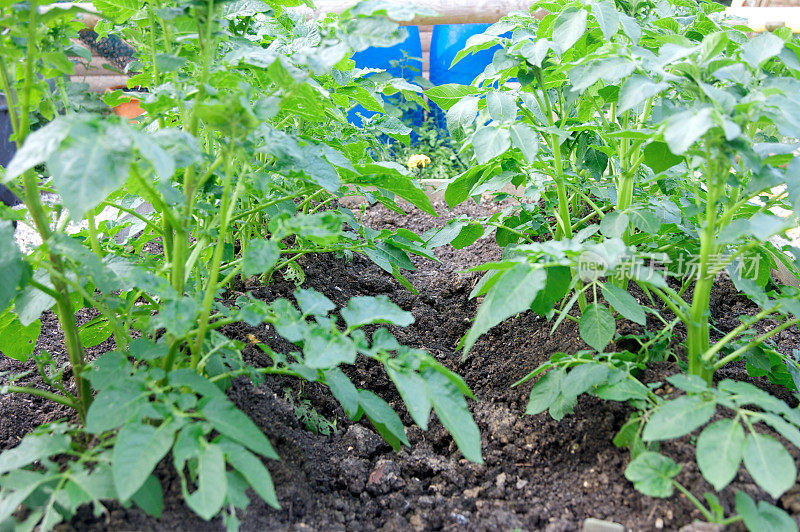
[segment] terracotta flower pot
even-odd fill
[[[132,121],[137,117],[145,113],[145,112],[139,105],[140,100],[132,97],[128,101],[117,105],[113,107],[113,112],[117,115],[127,118]],[[115,90],[119,90],[128,91],[129,89],[123,85],[109,87],[108,92],[111,92]]]

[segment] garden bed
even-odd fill
[[[528,312],[497,326],[479,340],[465,362],[455,347],[474,319],[477,303],[467,298],[478,276],[461,270],[501,257],[493,238],[484,238],[466,249],[438,248],[439,263],[415,257],[416,270],[407,276],[420,292],[415,296],[370,261],[356,255],[350,264],[331,255],[313,255],[302,258],[306,287],[316,288],[340,306],[354,295],[385,295],[416,317],[413,326],[391,330],[402,344],[425,349],[444,364],[462,375],[480,401],[469,403],[482,434],[484,466],[464,460],[449,434],[434,420],[426,433],[415,426],[407,429],[411,446],[395,454],[365,420],[352,424],[325,387],[270,376],[257,388],[241,377],[230,388],[229,397],[266,433],[282,460],[268,463],[283,510],[273,510],[257,498],[241,518],[242,530],[405,530],[454,529],[483,530],[577,530],[587,516],[615,521],[633,530],[677,529],[702,516],[682,495],[657,500],[638,493],[623,475],[630,454],[610,442],[630,414],[628,406],[581,395],[574,413],[558,423],[545,414],[522,417],[532,382],[513,389],[509,386],[558,351],[572,353],[584,347],[575,324],[567,320],[551,335],[552,324]],[[109,513],[95,517],[90,506],[83,507],[67,528],[84,530],[221,530],[221,520],[203,522],[184,506],[178,478],[165,461],[157,470],[165,491],[165,509],[160,521],[110,502]],[[33,396],[0,396],[0,448],[9,449],[37,425],[70,415],[67,409]],[[497,204],[463,204],[453,212],[437,201],[438,219],[414,210],[411,216],[402,216],[378,206],[367,209],[366,225],[409,228],[419,233],[458,215],[481,216],[499,208]],[[378,364],[363,361],[346,372],[357,387],[367,387],[388,400],[410,427],[411,420],[394,388]],[[712,316],[718,329],[731,329],[739,315],[751,313],[755,307],[723,280],[712,293]],[[712,490],[699,473],[689,437],[663,444],[662,451],[684,467],[677,479],[697,496]],[[336,432],[328,436],[314,434],[298,421],[288,394],[296,405],[307,399],[318,414],[336,423]],[[293,348],[269,328],[237,325],[226,328],[226,335],[249,343],[251,336],[285,352]],[[768,499],[742,468],[735,481],[719,495],[727,514],[733,507],[733,492],[742,490],[759,499]],[[266,301],[291,295],[296,285],[277,276],[272,284],[236,287]],[[43,320],[43,332],[36,347],[58,355],[63,348],[53,318]],[[748,378],[743,366],[719,372],[718,378],[748,379],[779,396],[781,388]],[[670,362],[652,364],[644,380],[657,383],[677,370]],[[778,335],[779,350],[787,352],[800,347],[800,335],[794,327]],[[778,503],[797,519],[800,514],[800,496],[793,487]],[[252,346],[244,350],[246,361],[257,366],[269,363],[264,354]],[[0,360],[0,372],[22,367],[8,358]],[[93,350],[98,354],[113,347],[107,342]],[[785,388],[781,398],[792,400]]]

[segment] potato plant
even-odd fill
[[[538,2],[536,6],[549,12],[542,18],[513,13],[470,41],[460,56],[499,44],[502,48],[474,85],[437,87],[431,98],[446,109],[449,128],[474,150],[474,165],[451,182],[445,196],[451,206],[486,193],[517,200],[500,214],[480,220],[458,220],[427,237],[429,244],[469,245],[490,230],[503,249],[503,260],[474,267],[485,273],[471,295],[485,297],[463,342],[465,357],[480,336],[498,323],[527,309],[554,320],[553,330],[567,319],[577,322],[580,336],[593,351],[556,355],[519,382],[539,376],[531,392],[528,415],[548,411],[556,420],[571,412],[580,394],[589,393],[604,399],[630,402],[636,411],[614,442],[631,448],[633,460],[625,473],[639,491],[666,498],[678,487],[710,521],[725,523],[741,520],[752,530],[798,528],[782,510],[737,493],[735,515],[727,517],[716,495],[706,494],[707,507],[673,479],[681,467],[657,452],[659,443],[704,428],[697,439],[697,461],[703,475],[717,491],[731,483],[742,462],[756,483],[776,499],[796,483],[796,464],[782,443],[762,430],[768,426],[795,447],[800,445],[798,410],[745,382],[713,381],[716,370],[743,358],[750,372],[797,391],[798,363],[770,347],[770,339],[800,319],[800,291],[771,280],[770,271],[780,265],[797,277],[800,249],[776,245],[771,238],[798,224],[795,217],[774,214],[798,209],[797,109],[800,74],[800,45],[787,29],[753,36],[743,27],[721,24],[719,5],[687,1],[629,5],[612,2]],[[723,272],[761,309],[730,330],[715,333],[709,310],[711,287]],[[685,372],[668,378],[676,393],[666,398],[638,380],[637,374],[678,330],[686,331],[679,365]],[[660,330],[630,350],[613,349],[617,318]],[[719,409],[726,410],[731,417],[709,423]],[[639,300],[627,290],[636,285]],[[500,191],[511,183],[517,192]],[[765,333],[765,318],[774,323]]]
[[[303,281],[299,258],[311,253],[363,254],[414,291],[400,270],[414,269],[408,254],[430,256],[421,237],[407,230],[373,230],[337,201],[347,195],[365,196],[401,213],[397,196],[434,215],[430,202],[402,165],[372,159],[380,134],[407,141],[409,129],[385,112],[383,98],[402,91],[404,98],[422,103],[421,88],[402,80],[355,69],[349,55],[370,46],[388,46],[404,40],[404,32],[373,5],[361,5],[340,16],[311,21],[292,11],[293,1],[95,2],[102,19],[96,31],[117,34],[136,47],[129,85],[148,88],[138,96],[145,114],[130,122],[67,99],[74,90],[63,77],[73,72],[72,56],[88,60],[88,51],[73,44],[79,10],[35,1],[0,6],[0,89],[6,95],[18,151],[0,178],[25,201],[23,211],[1,211],[0,351],[24,363],[33,357],[43,386],[20,385],[22,374],[4,374],[0,392],[36,395],[74,409],[74,419],[41,427],[0,456],[0,524],[49,530],[87,503],[99,514],[108,499],[136,505],[156,517],[162,510],[162,489],[154,468],[168,454],[179,477],[186,504],[204,520],[221,514],[229,528],[237,528],[239,511],[248,506],[248,487],[276,509],[280,505],[263,459],[280,459],[263,432],[224,393],[234,378],[244,376],[256,383],[273,374],[325,384],[353,421],[365,416],[395,450],[408,443],[401,419],[384,400],[368,390],[357,389],[341,368],[365,356],[383,365],[418,425],[425,428],[434,409],[468,460],[481,462],[480,438],[464,397],[473,397],[463,380],[422,351],[401,346],[385,327],[367,334],[362,327],[383,324],[409,326],[414,317],[384,297],[354,297],[340,310],[320,292],[299,288],[293,298],[264,302],[242,293],[243,279],[256,277],[265,284],[277,273]],[[252,367],[242,359],[243,342],[225,336],[225,326],[241,322],[258,328],[271,327],[299,349],[283,354],[256,340],[255,344],[273,360],[269,367]],[[34,349],[46,310],[57,315],[67,360]],[[33,226],[42,243],[24,252],[16,245],[11,219]],[[346,122],[346,111],[356,103],[380,113],[359,129]],[[119,91],[103,96],[111,106],[127,97]],[[82,309],[93,319],[78,327],[75,313]],[[100,356],[88,356],[87,348],[113,345]],[[397,8],[390,16],[401,20],[414,12]],[[69,224],[82,224],[79,232],[67,232]]]

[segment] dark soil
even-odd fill
[[[415,296],[367,259],[356,255],[350,263],[329,255],[305,256],[301,263],[306,276],[304,287],[314,287],[342,306],[351,296],[385,294],[417,319],[409,328],[391,330],[403,344],[427,349],[434,357],[463,376],[479,400],[469,404],[481,430],[485,465],[475,465],[463,459],[449,435],[434,418],[427,433],[411,425],[411,420],[381,367],[366,360],[345,370],[356,385],[379,393],[403,416],[412,446],[395,454],[366,421],[352,423],[324,387],[280,378],[268,379],[257,388],[244,379],[234,381],[229,397],[263,429],[282,458],[280,462],[268,462],[283,510],[273,510],[256,498],[241,519],[243,530],[540,530],[559,531],[578,530],[587,516],[615,521],[632,530],[676,530],[701,516],[682,495],[663,500],[641,496],[622,475],[630,455],[610,442],[630,414],[627,406],[583,396],[572,414],[558,423],[547,415],[523,416],[531,382],[517,388],[508,387],[557,352],[574,352],[585,347],[569,319],[551,335],[552,324],[527,312],[496,327],[480,339],[465,362],[455,347],[476,313],[477,303],[467,298],[479,276],[460,270],[501,256],[491,236],[461,251],[445,246],[437,250],[441,263],[415,259],[418,269],[407,276],[420,292]],[[109,513],[97,519],[87,507],[65,528],[79,530],[222,530],[222,521],[203,522],[182,505],[179,482],[164,462],[158,471],[165,489],[165,510],[161,520],[152,519],[136,509],[109,504]],[[37,424],[65,416],[68,412],[36,398],[0,396],[0,448],[9,448]],[[405,217],[381,208],[369,208],[365,221],[373,226],[409,228],[419,233],[458,214],[484,215],[500,206],[468,204],[448,214],[445,205],[437,204],[441,219],[415,212]],[[698,472],[689,438],[663,445],[661,450],[684,467],[677,479],[699,497],[712,489]],[[751,303],[737,295],[730,282],[723,282],[715,289],[713,316],[722,331],[737,326],[736,316],[753,312]],[[319,414],[336,421],[338,432],[329,436],[315,435],[299,422],[285,397],[287,388],[294,397],[308,398]],[[235,326],[224,332],[243,341],[251,334],[278,350],[290,348],[271,328]],[[727,514],[732,511],[734,492],[741,490],[767,500],[744,470],[720,496]],[[241,287],[264,300],[290,296],[296,286],[279,278],[268,286]],[[673,362],[653,363],[644,378],[657,383],[678,370]],[[777,337],[782,351],[800,347],[800,335],[794,327]],[[791,492],[778,502],[797,517],[800,512],[800,494]],[[58,352],[61,339],[55,334],[43,334],[38,348]],[[268,363],[259,350],[248,346],[244,355],[255,365]],[[748,378],[742,367],[726,370],[725,378]],[[20,365],[0,360],[0,372]],[[765,381],[750,380],[776,393]],[[53,319],[44,324],[52,332]]]

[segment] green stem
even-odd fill
[[[71,364],[77,392],[75,407],[82,421],[85,421],[85,416],[92,399],[91,391],[87,382],[83,376],[84,354],[78,335],[78,329],[69,295],[69,287],[57,277],[52,279],[53,287],[56,294],[56,312],[64,337],[65,347]],[[30,4],[27,48],[25,66],[25,74],[19,122],[19,128],[16,133],[16,144],[21,146],[29,132],[29,123],[31,108],[31,95],[35,76],[33,67],[38,61],[35,48],[38,23],[37,0],[32,0]],[[42,205],[37,177],[32,169],[23,173],[24,193],[24,201],[48,252],[49,258],[55,270],[63,275],[65,268],[61,258],[47,248],[51,233],[48,217]]]
[[[294,371],[287,369],[274,368],[270,367],[271,368],[246,368],[216,375],[208,380],[215,382],[229,378],[234,378],[238,376],[250,374],[252,372],[263,374],[292,376],[297,377],[301,377],[301,375]]]
[[[99,243],[98,232],[94,215],[93,211],[89,211],[87,214],[88,229],[90,244],[92,250],[97,256],[102,258],[104,255]]]
[[[17,145],[21,146],[29,130],[29,124],[31,109],[31,98],[32,86],[34,78],[34,67],[38,60],[35,47],[36,41],[36,32],[38,25],[38,4],[37,0],[31,0],[29,7],[29,17],[25,66],[25,74],[22,98],[22,107],[19,119],[19,129],[17,132]]]
[[[2,91],[6,97],[7,105],[9,116],[12,126],[12,131],[16,134],[18,134],[20,129],[19,118],[17,112],[17,108],[18,104],[16,91],[11,82],[5,59],[1,53],[0,56],[0,80]]]
[[[52,392],[31,387],[9,385],[0,386],[0,392],[7,393],[19,393],[38,396],[57,403],[64,405],[73,409],[78,410],[78,407],[74,399]]]
[[[689,374],[701,377],[711,385],[714,370],[706,365],[703,355],[710,348],[709,327],[709,316],[710,294],[714,279],[710,271],[712,262],[717,251],[716,237],[717,215],[717,201],[721,194],[721,188],[725,184],[719,185],[714,162],[709,153],[706,175],[709,182],[706,198],[705,220],[704,227],[700,235],[700,253],[697,277],[689,315],[689,320],[686,324],[687,330],[687,348],[688,370]]]
[[[719,340],[704,353],[702,357],[706,363],[710,362],[715,355],[737,336],[746,329],[765,317],[777,310],[777,308],[763,310],[752,318],[745,321],[731,331]]]
[[[687,489],[683,485],[676,481],[672,480],[673,484],[698,508],[708,522],[713,522],[713,517],[710,511]]]
[[[198,329],[192,353],[192,368],[197,368],[200,361],[200,356],[203,341],[209,321],[213,304],[218,288],[218,283],[225,243],[225,236],[228,230],[232,211],[231,207],[235,205],[242,188],[243,181],[238,181],[235,189],[231,195],[232,173],[232,158],[230,153],[226,158],[226,168],[222,203],[220,212],[221,216],[219,231],[220,235],[215,247],[206,288]]]
[[[559,137],[556,133],[550,133],[550,140],[551,148],[554,158],[554,171],[552,176],[556,184],[558,201],[557,219],[559,226],[559,230],[556,234],[568,238],[572,238],[572,226],[570,218],[569,205],[563,173],[563,166],[561,148]],[[554,127],[553,112],[548,93],[542,78],[541,72],[537,70],[537,75],[539,83],[542,89],[543,99],[545,106],[545,117],[550,127]]]
[[[789,327],[790,327],[800,322],[800,318],[795,318],[784,323],[764,334],[758,337],[744,346],[736,350],[730,354],[724,357],[714,364],[714,370],[719,369],[745,353],[750,349],[754,347],[762,344],[768,339]]]

